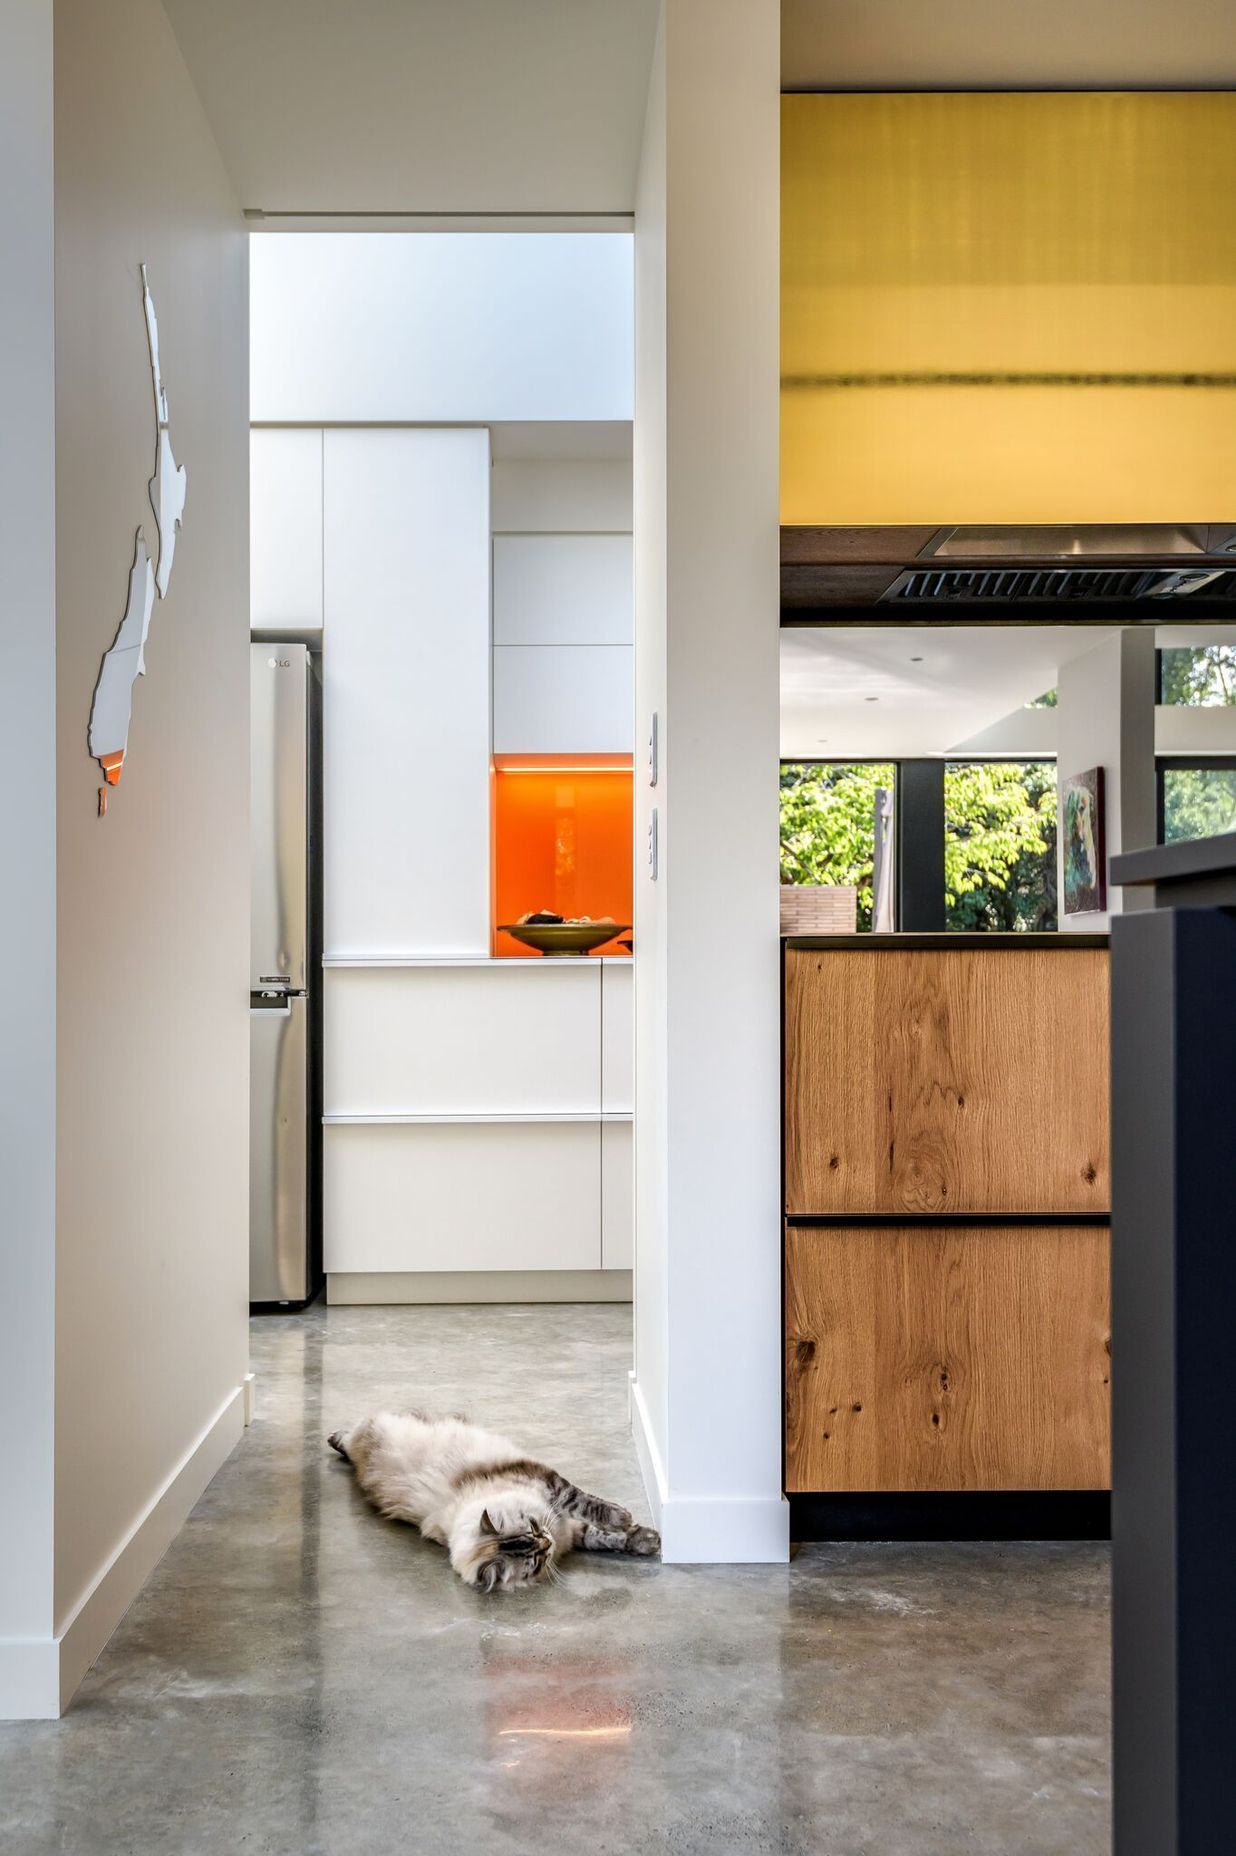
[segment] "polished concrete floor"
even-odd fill
[[[468,1409],[585,1484],[646,1514],[624,1413],[631,1313],[617,1307],[337,1309],[255,1323],[258,1419],[206,1495],[60,1723],[0,1727],[0,1850],[17,1856],[390,1856],[390,1852],[562,1856],[775,1852],[786,1856],[1106,1856],[1108,1560],[1099,1546],[844,1546],[804,1548],[790,1567],[690,1568],[589,1556],[575,1560],[561,1586],[500,1598],[480,1598],[450,1576],[443,1553],[368,1511],[323,1439],[328,1430],[383,1402]]]

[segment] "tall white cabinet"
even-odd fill
[[[482,429],[325,431],[323,480],[325,949],[328,957],[482,954],[489,935],[490,546],[488,433]]]
[[[478,428],[255,429],[253,436],[253,622],[256,629],[321,632],[324,730],[324,1236],[330,1300],[347,1301],[628,1297],[631,1262],[631,965],[626,960],[528,961],[491,959],[491,754],[630,750],[630,521],[601,471],[491,470],[489,432]],[[491,520],[490,487],[501,482],[503,509]]]

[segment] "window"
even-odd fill
[[[1011,932],[1056,929],[1056,771],[1052,762],[948,762],[943,769],[945,829],[942,863],[946,927],[953,930]],[[895,763],[786,762],[781,767],[780,818],[781,884],[853,885],[858,891],[857,927],[871,929],[876,793],[882,788],[896,793],[897,769]]]
[[[811,884],[853,886],[857,889],[857,926],[864,931],[871,929],[876,790],[895,790],[895,766],[891,763],[783,762],[780,779],[780,880],[783,885]]]
[[[1166,843],[1202,838],[1236,830],[1236,758],[1212,756],[1195,762],[1176,760],[1161,761],[1158,766],[1160,822],[1159,841]]]
[[[1212,707],[1236,705],[1236,646],[1223,644],[1205,646],[1167,647],[1159,651],[1159,702],[1163,704]]]
[[[1057,927],[1056,819],[1056,768],[1052,762],[948,762],[945,772],[945,855],[946,923],[950,930],[1007,932],[1053,930]]]

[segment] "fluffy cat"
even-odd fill
[[[469,1585],[487,1593],[553,1577],[557,1561],[572,1548],[649,1556],[660,1551],[657,1531],[637,1524],[628,1510],[589,1495],[543,1464],[520,1455],[511,1442],[458,1416],[435,1420],[420,1412],[379,1413],[331,1435],[328,1443],[354,1468],[360,1488],[382,1515],[416,1525],[424,1537],[447,1547],[452,1568]]]

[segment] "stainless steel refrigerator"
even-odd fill
[[[257,1310],[306,1306],[321,1286],[321,1067],[320,680],[316,656],[303,644],[280,640],[251,645],[251,954],[250,1301]]]

